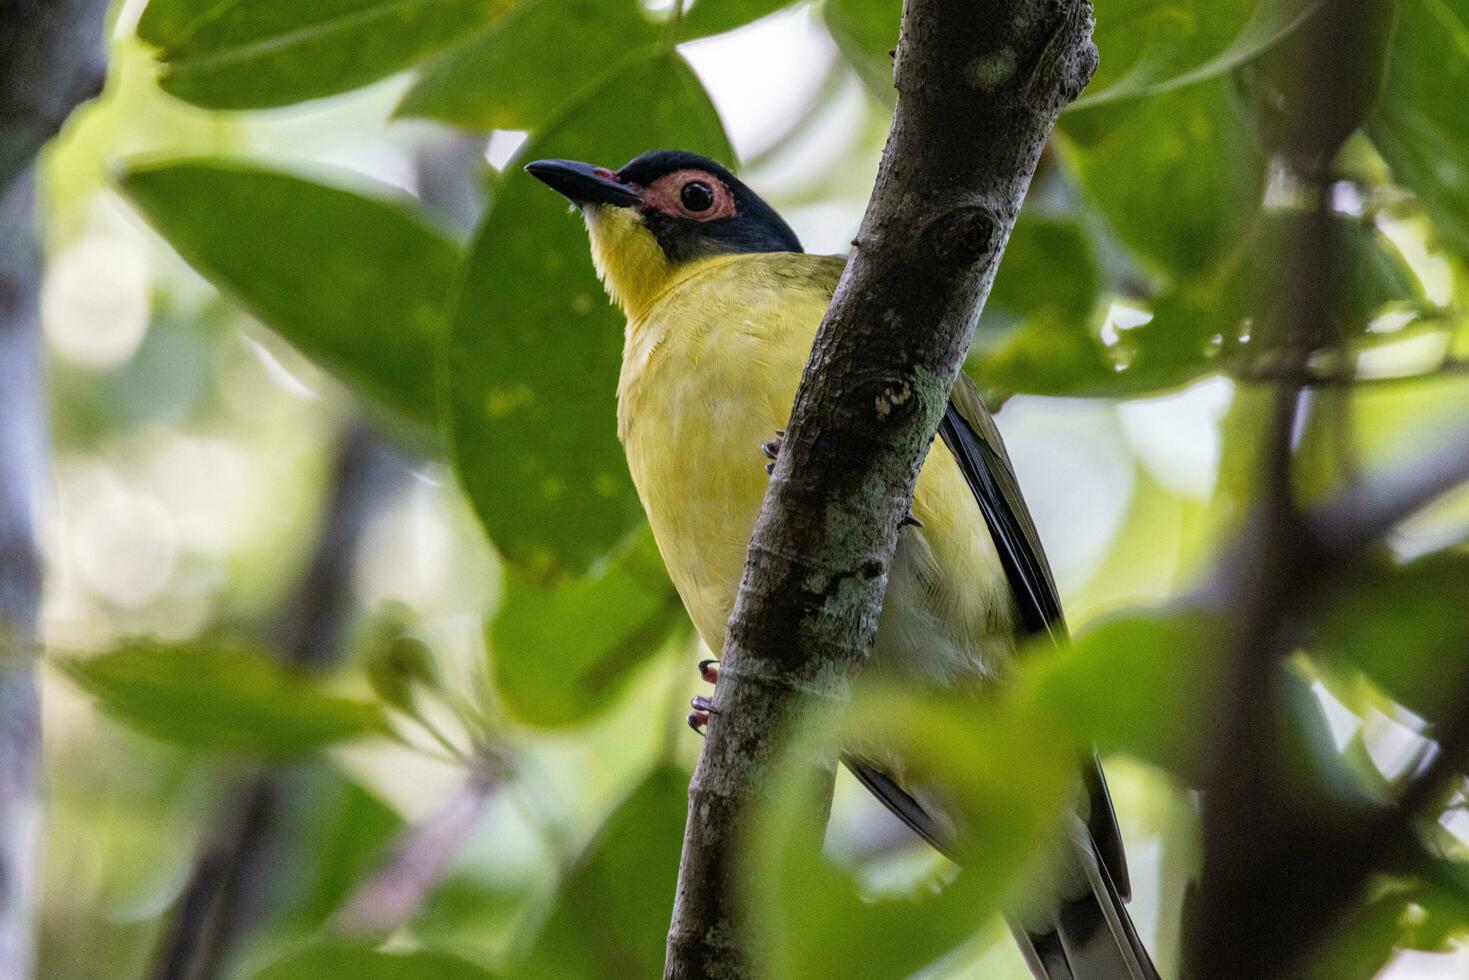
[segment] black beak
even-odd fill
[[[627,207],[639,204],[641,199],[634,189],[618,181],[614,172],[604,168],[567,160],[539,160],[526,165],[525,170],[578,206],[593,204]]]

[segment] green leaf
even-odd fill
[[[337,767],[326,761],[289,774],[298,805],[285,814],[278,868],[291,870],[278,876],[288,892],[285,897],[272,893],[271,908],[278,913],[288,913],[291,922],[315,930],[332,916],[366,875],[374,870],[406,826],[400,813]]]
[[[447,348],[449,425],[459,477],[493,542],[508,559],[539,579],[561,571],[582,574],[626,538],[643,520],[615,431],[615,394],[625,320],[608,302],[593,269],[585,230],[559,197],[514,165],[512,170],[473,248]],[[709,98],[682,58],[659,54],[636,63],[571,110],[520,158],[563,157],[617,165],[651,147],[680,146],[729,162],[733,155]]]
[[[763,970],[775,978],[840,977],[903,977],[916,974],[981,929],[1018,899],[1020,882],[1054,838],[1082,750],[1057,734],[1054,725],[1039,725],[1021,713],[978,706],[970,697],[921,697],[898,690],[871,690],[859,697],[824,739],[796,745],[775,768],[776,784],[745,838],[753,861],[744,883]],[[874,898],[858,870],[837,865],[819,846],[825,781],[809,760],[822,757],[834,745],[856,744],[902,760],[906,777],[944,793],[944,805],[966,829],[970,845],[953,880],[921,882],[910,894]]]
[[[578,723],[611,703],[637,668],[658,651],[685,619],[682,604],[668,579],[650,533],[644,529],[629,550],[594,577],[568,580],[556,586],[539,588],[512,574],[507,580],[504,602],[491,626],[489,642],[497,691],[517,718],[532,725],[555,726]]]
[[[650,48],[665,42],[664,35],[631,0],[537,0],[523,4],[495,25],[432,62],[395,110],[398,115],[435,118],[471,129],[535,130],[562,108],[632,59],[646,57]]]
[[[222,160],[186,160],[136,166],[121,177],[121,189],[187,262],[240,305],[353,388],[426,428],[436,423],[434,371],[436,346],[443,334],[460,263],[459,248],[407,206],[240,163]]]
[[[1321,0],[1146,0],[1113,0],[1097,6],[1094,39],[1102,56],[1100,65],[1086,92],[1070,108],[1078,110],[1124,99],[1156,95],[1223,76],[1282,44],[1320,5]]]
[[[1036,651],[1018,676],[1013,697],[1036,721],[1065,729],[1079,745],[1095,744],[1103,754],[1121,752],[1171,771],[1196,786],[1214,742],[1218,693],[1224,682],[1224,653],[1218,624],[1206,615],[1146,613],[1109,620],[1089,629],[1061,652]]]
[[[687,5],[677,32],[680,40],[689,40],[728,32],[762,18],[779,10],[793,5],[793,0],[695,0]]]
[[[1214,372],[1240,370],[1271,359],[1270,330],[1264,329],[1281,308],[1279,299],[1290,286],[1289,262],[1303,218],[1296,212],[1271,212],[1261,216],[1243,247],[1206,278],[1180,282],[1150,303],[1139,299],[1126,304],[1151,318],[1139,326],[1109,329],[1105,340],[1087,319],[1043,306],[1019,328],[994,340],[980,337],[967,368],[984,390],[1000,395],[1017,393],[1096,397],[1132,397],[1167,390]],[[1368,223],[1342,215],[1333,223],[1346,265],[1345,286],[1335,297],[1337,325],[1359,347],[1395,337],[1400,333],[1368,334],[1365,330],[1386,307],[1412,314],[1425,311],[1422,285],[1396,246]]]
[[[177,97],[207,108],[244,109],[287,105],[353,89],[400,70],[484,23],[508,6],[508,0],[219,0],[204,5],[195,0],[152,0],[139,23],[138,36],[158,49],[160,87]]]
[[[1391,697],[1429,720],[1442,721],[1454,706],[1454,696],[1469,679],[1469,627],[1463,612],[1469,605],[1469,555],[1452,552],[1429,555],[1403,567],[1378,563],[1353,575],[1325,602],[1319,617],[1320,649],[1327,665],[1347,665],[1366,675]]]
[[[1398,182],[1417,194],[1443,241],[1463,256],[1469,258],[1469,115],[1464,108],[1469,85],[1469,0],[1400,0],[1384,89],[1375,119],[1369,125],[1369,134]]]
[[[1073,163],[1089,197],[1118,238],[1143,260],[1175,277],[1199,276],[1239,245],[1250,231],[1263,199],[1267,162],[1260,152],[1236,92],[1226,81],[1218,80],[1133,103],[1068,114],[1061,120]]]
[[[612,814],[562,884],[556,900],[526,959],[513,973],[524,980],[640,980],[661,975],[669,918],[673,904],[688,803],[688,773],[678,767],[662,766],[652,771]]]
[[[334,695],[319,681],[280,662],[278,658],[256,648],[227,641],[201,641],[170,644],[138,640],[97,656],[61,658],[58,664],[114,718],[142,732],[189,749],[285,757],[356,737],[387,733],[387,723],[379,706]]]
[[[328,943],[310,946],[288,954],[253,975],[253,980],[493,980],[494,974],[473,962],[448,953],[425,950],[406,952],[381,951],[366,946]]]
[[[1099,275],[1089,237],[1079,221],[1044,216],[1022,211],[1007,245],[990,294],[986,302],[985,313],[1003,311],[1022,318],[1044,310],[1052,310],[1084,319],[1093,309],[1099,290]]]
[[[898,42],[901,18],[902,0],[827,0],[821,9],[827,27],[838,47],[872,94],[882,101],[892,105],[896,98],[892,70],[893,63],[889,52],[895,49]]]
[[[1081,109],[1117,101],[1159,94],[1221,77],[1277,46],[1294,32],[1318,4],[1319,0],[1111,0],[1096,5],[1094,39],[1101,55],[1099,68],[1086,91],[1072,108]],[[888,54],[898,42],[902,0],[829,0],[822,8],[824,21],[841,51],[877,98],[893,103],[892,61]]]

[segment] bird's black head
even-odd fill
[[[776,212],[726,168],[707,158],[685,151],[659,150],[643,153],[618,170],[565,160],[540,160],[527,165],[527,171],[570,200],[584,213],[592,240],[594,260],[610,292],[630,313],[648,291],[661,291],[661,283],[673,270],[690,262],[719,255],[758,252],[801,252],[800,240]]]

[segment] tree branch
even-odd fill
[[[76,107],[101,89],[105,63],[101,41],[105,0],[0,0],[0,980],[20,980],[30,975],[34,958],[33,909],[41,810],[37,787],[41,731],[34,665],[43,571],[34,533],[33,497],[43,478],[47,454],[38,303],[41,273],[36,231],[34,157]]]
[[[819,699],[843,699],[873,640],[899,524],[907,512],[919,466],[937,428],[999,260],[1053,121],[1089,80],[1098,59],[1090,39],[1091,9],[1086,0],[906,0],[894,72],[898,98],[894,122],[854,251],[817,337],[754,536],[725,644],[714,719],[690,791],[690,808],[665,972],[666,978],[743,977],[753,972],[731,897],[739,819],[762,786],[779,743],[805,708]]]

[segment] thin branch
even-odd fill
[[[775,752],[804,709],[823,699],[843,699],[872,642],[900,523],[909,508],[918,466],[937,428],[993,275],[1055,117],[1087,83],[1097,63],[1086,0],[1017,0],[976,5],[968,0],[906,0],[894,71],[898,100],[892,129],[856,246],[817,337],[754,536],[723,651],[717,709],[690,791],[690,808],[665,971],[666,978],[743,977],[754,973],[731,895],[740,820],[766,777]]]
[[[1400,466],[1377,478],[1363,482],[1317,510],[1313,516],[1317,536],[1329,552],[1337,556],[1348,556],[1379,540],[1399,524],[1446,494],[1469,481],[1469,429],[1464,429],[1441,443],[1411,464]]]
[[[459,851],[503,778],[504,761],[487,754],[478,759],[461,787],[439,812],[404,835],[386,861],[360,885],[334,918],[334,928],[344,933],[368,936],[386,936],[404,923],[421,907],[429,891],[437,884]]]
[[[30,975],[34,958],[33,917],[41,809],[37,786],[42,733],[34,664],[43,575],[34,529],[34,497],[45,475],[47,450],[38,300],[41,272],[36,236],[35,157],[77,106],[99,92],[106,72],[101,30],[106,0],[11,0],[0,7],[0,980],[22,980]]]

